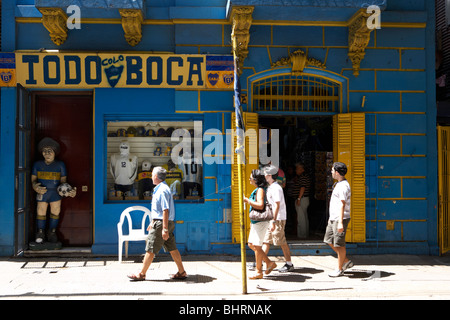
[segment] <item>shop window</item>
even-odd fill
[[[252,84],[253,101],[253,111],[272,111],[295,112],[338,112],[340,103],[341,84],[331,81],[327,79],[304,74],[300,76],[294,77],[290,75],[281,75],[263,79],[256,81]]]
[[[151,200],[153,189],[151,174],[154,167],[161,166],[167,170],[166,182],[170,188],[175,200],[200,200],[203,195],[203,183],[201,149],[201,122],[187,121],[180,122],[170,121],[151,122],[139,121],[109,121],[107,125],[107,184],[108,200]],[[200,122],[200,129],[197,127]]]

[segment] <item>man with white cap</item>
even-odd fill
[[[286,264],[278,271],[282,272],[293,271],[294,267],[291,261],[291,257],[290,250],[285,237],[285,229],[287,214],[286,206],[282,187],[276,182],[278,172],[278,168],[272,164],[264,168],[264,173],[266,180],[269,184],[267,191],[267,200],[272,206],[274,218],[271,222],[269,229],[263,242],[264,242],[263,249],[267,254],[269,250],[270,244],[281,246],[286,262]]]

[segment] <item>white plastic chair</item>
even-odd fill
[[[128,241],[141,241],[146,240],[148,234],[146,232],[146,220],[148,216],[150,223],[151,221],[151,212],[148,208],[141,206],[133,206],[125,209],[121,214],[119,223],[117,224],[118,234],[118,248],[119,262],[122,263],[122,254],[123,244],[125,241],[125,254],[128,258]],[[143,211],[144,213],[142,220],[140,229],[133,229],[132,219],[129,213],[133,211]],[[128,234],[123,234],[123,225],[125,218],[127,218],[128,226]]]

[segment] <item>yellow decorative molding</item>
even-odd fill
[[[289,58],[282,58],[276,62],[271,65],[272,68],[279,66],[287,65],[292,63],[292,72],[291,70],[293,76],[297,76],[301,74],[307,65],[324,69],[326,68],[325,64],[318,60],[313,58],[308,58],[306,54],[302,50],[298,50],[290,54]]]
[[[348,21],[305,21],[283,20],[253,20],[251,25],[274,26],[312,26],[335,27],[348,27],[349,23]],[[179,24],[222,25],[226,25],[230,23],[230,21],[226,19],[147,19],[143,21],[143,25],[170,25]],[[427,23],[411,22],[385,22],[381,21],[381,28],[414,28],[423,29],[427,27]],[[121,24],[123,20],[114,18],[80,18],[81,24]],[[15,20],[18,23],[40,23],[42,18],[29,17],[16,17]]]
[[[65,12],[60,8],[38,8],[42,15],[42,22],[45,28],[49,31],[51,39],[58,46],[64,43],[68,36],[67,19],[68,18]]]
[[[143,15],[141,10],[135,9],[119,9],[120,14],[122,18],[122,26],[125,33],[125,38],[129,45],[135,46],[141,41],[142,37],[142,31]]]
[[[365,50],[368,45],[370,41],[370,33],[374,30],[368,28],[367,20],[371,15],[371,13],[367,13],[366,10],[360,9],[349,21],[349,51],[348,55],[352,62],[353,66],[353,73],[355,77],[359,76],[360,66],[361,62],[365,56]]]
[[[254,8],[253,6],[233,6],[231,12],[230,16],[230,20],[232,25],[232,30],[231,35],[233,55],[234,55],[237,61],[237,74],[241,76],[245,58],[248,56],[248,46],[250,39],[249,29],[250,29],[252,22],[252,15]]]

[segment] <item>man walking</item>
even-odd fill
[[[146,252],[141,271],[137,274],[128,275],[129,278],[135,281],[141,281],[145,280],[146,274],[156,254],[164,247],[165,251],[169,251],[178,268],[178,272],[170,278],[181,280],[186,279],[187,275],[184,269],[180,253],[176,247],[174,232],[175,222],[174,224],[175,214],[175,209],[172,195],[169,187],[165,181],[167,171],[161,167],[155,167],[152,172],[152,179],[155,186],[153,190],[153,195],[151,208],[152,218],[152,222],[148,228],[149,232],[146,247]]]
[[[293,271],[294,267],[291,261],[291,257],[290,250],[285,237],[285,228],[287,216],[286,206],[282,187],[276,182],[278,174],[278,168],[272,165],[268,165],[264,170],[265,178],[269,185],[267,192],[267,200],[272,206],[274,218],[270,223],[270,225],[263,242],[263,251],[267,254],[271,244],[281,246],[286,262],[284,266],[278,271],[281,272]],[[276,265],[271,269],[266,270],[266,274],[270,273]]]
[[[328,244],[337,254],[338,260],[338,268],[329,274],[330,277],[338,277],[342,275],[346,269],[353,267],[353,262],[346,257],[346,247],[345,238],[346,232],[350,219],[350,207],[351,191],[350,186],[344,175],[347,173],[347,168],[345,164],[340,162],[333,163],[331,171],[333,179],[337,180],[334,187],[330,200],[329,209],[329,219],[324,239],[324,242]]]

